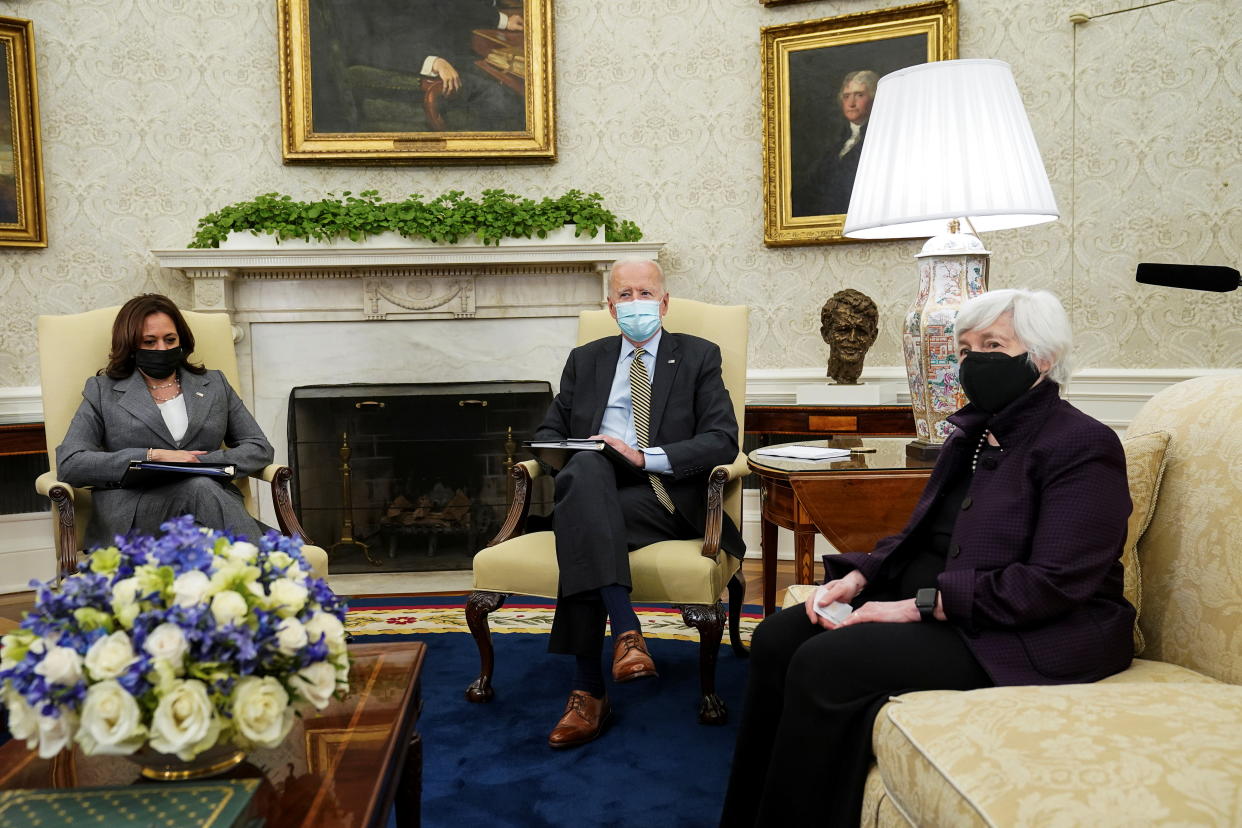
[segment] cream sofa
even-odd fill
[[[1144,406],[1127,431],[1126,443],[1135,511],[1127,547],[1137,547],[1137,564],[1127,560],[1127,591],[1140,610],[1137,632],[1146,643],[1129,670],[1095,684],[922,692],[897,697],[881,710],[873,733],[876,763],[868,777],[860,823],[864,826],[1242,825],[1242,554],[1242,374],[1194,379],[1160,392]]]

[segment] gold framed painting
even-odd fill
[[[33,34],[33,24],[29,20],[0,16],[0,87],[3,91],[3,104],[0,108],[0,247],[47,247],[47,237]]]
[[[278,0],[283,150],[284,163],[303,163],[534,162],[555,160],[552,0]]]
[[[772,246],[852,242],[841,235],[878,79],[888,73],[915,64],[957,58],[957,0],[936,1],[762,28],[765,244]]]

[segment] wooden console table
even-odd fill
[[[877,541],[900,530],[905,525],[929,477],[932,463],[905,457],[906,438],[871,438],[841,437],[828,440],[804,440],[797,444],[870,450],[836,461],[806,461],[750,453],[749,466],[759,480],[761,492],[761,541],[763,573],[763,603],[765,615],[774,612],[778,526],[793,531],[795,540],[795,583],[812,584],[814,577],[813,557],[815,532],[821,532],[839,552],[869,552]]]
[[[418,825],[422,766],[421,743],[416,727],[421,705],[419,677],[426,649],[422,642],[397,642],[386,644],[354,644],[349,647],[351,662],[349,695],[343,700],[333,700],[322,712],[307,707],[284,742],[276,748],[255,750],[239,765],[224,774],[222,778],[259,778],[254,807],[266,826],[382,826],[394,804],[398,826]],[[65,788],[129,785],[140,780],[137,766],[115,756],[84,756],[78,747],[45,761],[26,748],[24,741],[12,740],[0,747],[0,789]]]

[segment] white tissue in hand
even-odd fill
[[[846,603],[837,601],[825,606],[816,606],[816,613],[836,624],[841,624],[853,611],[853,607]]]

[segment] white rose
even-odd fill
[[[246,564],[250,564],[256,560],[258,553],[258,548],[254,545],[248,542],[242,541],[236,541],[223,550],[223,555],[232,561],[238,561]]]
[[[82,658],[73,648],[58,646],[51,646],[43,659],[35,666],[34,671],[45,678],[48,682],[68,686],[76,684],[82,677]]]
[[[190,607],[198,605],[205,600],[210,581],[209,577],[200,570],[191,570],[180,575],[173,581],[174,605],[182,607]]]
[[[145,740],[146,729],[142,724],[142,712],[133,696],[114,680],[108,680],[93,685],[88,690],[82,710],[77,740],[87,755],[128,755],[141,747]]]
[[[14,738],[20,740],[27,740],[27,747],[32,749],[37,745],[38,716],[33,707],[29,705],[21,694],[11,688],[6,690],[3,695],[3,701],[8,710],[8,729]]]
[[[269,585],[269,593],[268,606],[276,612],[280,617],[289,617],[297,614],[305,605],[308,595],[307,589],[288,578],[278,578]]]
[[[253,596],[261,601],[261,602],[266,601],[267,595],[262,584],[256,581],[252,581],[245,584],[247,589]]]
[[[179,675],[183,669],[183,661],[189,645],[184,633],[176,623],[166,622],[159,625],[149,633],[143,645],[143,649],[155,659],[162,659],[170,663]]]
[[[308,638],[311,643],[317,642],[321,636],[325,637],[329,652],[335,654],[345,650],[344,625],[333,615],[322,611],[315,613],[305,625]]]
[[[283,618],[277,628],[276,633],[280,651],[286,655],[292,655],[306,647],[308,643],[308,636],[304,625],[295,618]]]
[[[85,666],[91,678],[97,681],[116,678],[124,674],[137,659],[133,651],[132,642],[124,631],[119,630],[95,641],[88,650],[85,659]]]
[[[307,666],[294,675],[289,680],[291,686],[305,699],[312,703],[316,709],[322,710],[327,706],[336,688],[337,680],[337,672],[334,666],[328,662],[322,661]]]
[[[294,713],[290,705],[287,692],[276,678],[248,676],[237,683],[232,708],[235,726],[244,737],[260,747],[275,748],[281,743],[291,728]]]
[[[134,620],[139,612],[137,597],[140,587],[136,578],[130,577],[117,582],[112,586],[112,607],[119,623],[125,628],[131,628]]]
[[[214,745],[218,736],[221,725],[208,695],[206,684],[197,680],[174,680],[160,699],[152,718],[150,744],[156,751],[173,754],[186,761],[193,759],[198,753]]]
[[[50,759],[60,752],[71,740],[76,729],[77,717],[73,712],[61,707],[58,716],[40,716],[38,720],[38,751],[40,758]]]
[[[309,572],[298,564],[295,563],[286,570],[286,576],[299,585],[304,585],[309,577]]]
[[[215,594],[212,600],[211,607],[212,614],[217,624],[223,626],[245,617],[248,610],[245,599],[235,591],[228,590]]]
[[[293,562],[293,558],[286,552],[280,550],[276,550],[269,553],[267,560],[270,566],[279,569],[283,570],[289,567]]]

